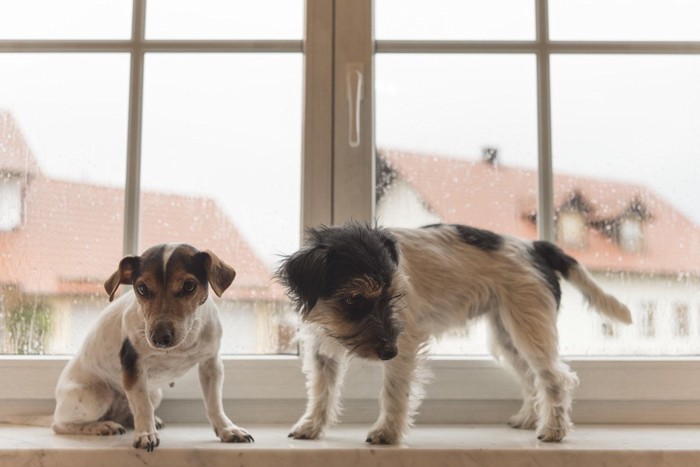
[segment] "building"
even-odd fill
[[[108,300],[102,284],[116,268],[122,255],[124,188],[53,179],[42,172],[17,124],[9,113],[0,113],[0,300],[2,351],[6,353],[70,353],[76,350],[87,330]],[[204,198],[146,191],[141,193],[141,222],[140,243],[144,249],[151,245],[169,242],[186,242],[213,251],[238,271],[235,281],[219,302],[225,327],[223,351],[227,353],[274,353],[292,350],[290,341],[293,329],[286,316],[288,306],[282,288],[272,280],[270,269],[264,264],[214,200]]]
[[[631,183],[559,174],[554,175],[557,243],[589,268],[604,288],[624,300],[633,311],[635,323],[632,327],[617,327],[581,310],[583,304],[578,293],[567,287],[564,292],[560,321],[563,352],[571,354],[601,353],[622,354],[697,353],[700,349],[700,297],[697,292],[700,281],[700,227],[647,187]],[[380,150],[378,154],[377,181],[377,217],[383,225],[412,227],[438,222],[466,224],[529,239],[536,239],[536,200],[537,172],[533,170],[500,165],[495,150],[487,151],[484,158],[477,160],[456,159],[402,151]],[[465,331],[457,339],[447,338],[441,349],[451,353],[450,344],[456,353],[469,352],[483,353],[485,349],[480,339],[461,339]]]

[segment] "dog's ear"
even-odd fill
[[[284,259],[277,272],[277,276],[288,289],[291,297],[297,302],[297,312],[303,309],[302,314],[306,315],[314,308],[324,286],[327,273],[328,251],[324,246],[317,245],[309,247],[305,247]]]
[[[118,268],[104,283],[104,287],[109,296],[109,302],[113,301],[115,293],[120,284],[133,284],[133,281],[137,273],[140,258],[137,256],[125,256],[120,262]]]
[[[394,264],[398,266],[399,262],[399,254],[397,242],[396,238],[389,232],[385,230],[380,230],[380,237],[390,256]]]
[[[232,283],[236,275],[234,268],[225,263],[221,260],[212,252],[208,250],[200,252],[195,255],[202,265],[207,274],[207,280],[218,297],[221,297],[224,292]]]

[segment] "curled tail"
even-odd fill
[[[577,260],[563,252],[560,248],[550,242],[542,241],[536,241],[532,243],[536,254],[552,269],[558,272],[569,282],[579,289],[591,307],[595,309],[603,315],[626,324],[632,323],[630,310],[618,300],[601,289],[588,272]]]

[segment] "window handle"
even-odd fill
[[[363,63],[351,63],[346,65],[347,97],[348,101],[349,121],[349,146],[353,148],[359,147],[361,139],[360,137],[361,113],[361,102],[363,98]]]

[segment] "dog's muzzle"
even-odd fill
[[[174,334],[171,328],[163,326],[164,327],[159,327],[154,330],[151,335],[151,339],[155,346],[161,348],[167,348],[171,346],[174,341]]]
[[[378,350],[377,354],[380,359],[385,361],[390,360],[397,356],[398,350],[395,345],[387,344]]]

